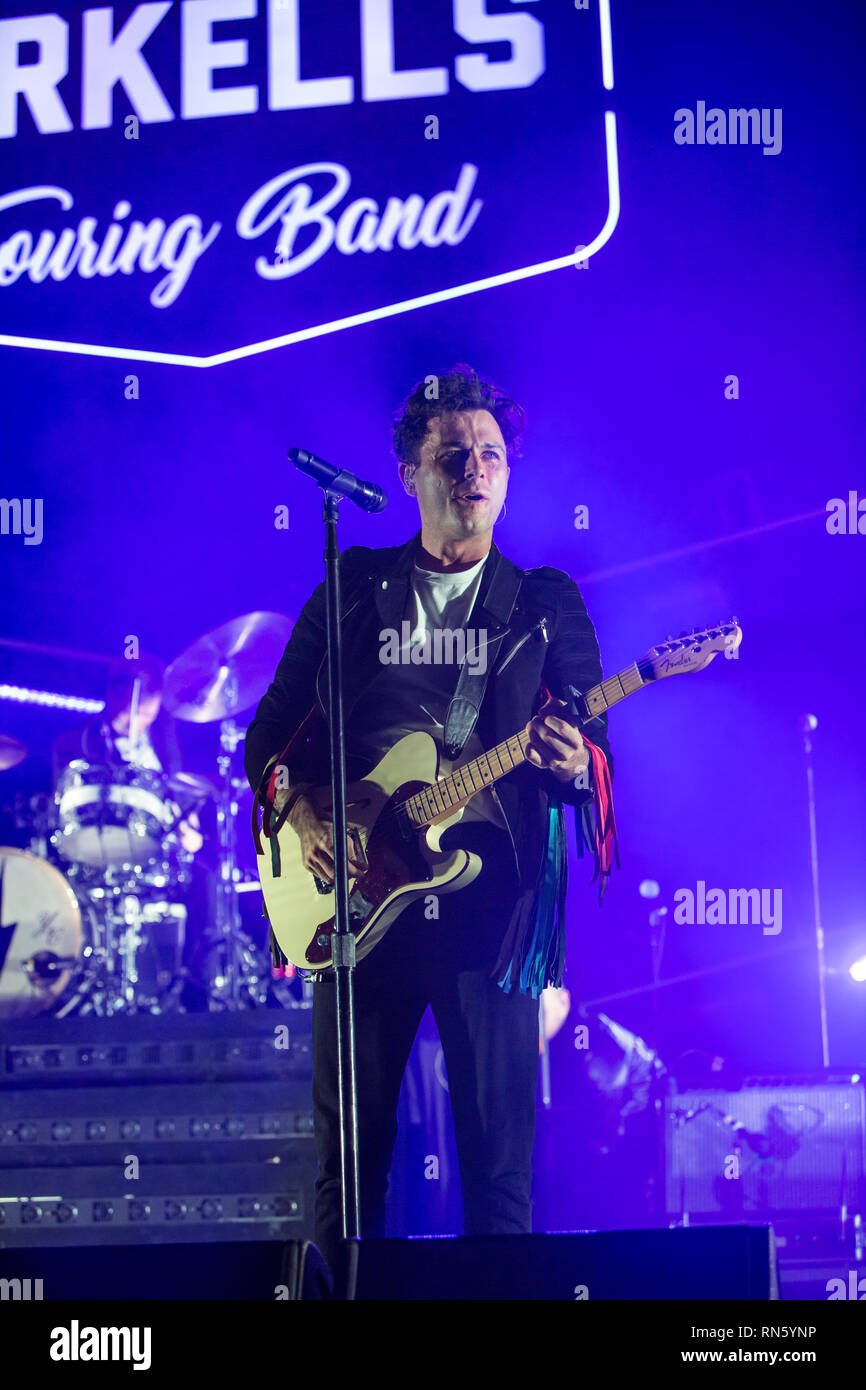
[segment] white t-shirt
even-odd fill
[[[437,630],[444,629],[454,633],[465,626],[477,594],[486,557],[470,569],[455,573],[430,571],[415,564],[403,622],[408,625],[408,643],[404,643],[405,628],[399,632],[400,661],[383,661],[382,669],[354,708],[346,725],[346,749],[376,763],[404,735],[421,729],[431,734],[442,750],[445,716],[459,676],[459,667],[451,660],[435,659],[461,648],[440,642],[439,652],[433,638]],[[463,811],[463,821],[485,820],[505,829],[505,822],[494,794],[486,788],[475,796]],[[468,629],[464,642],[473,662],[478,658],[471,654],[487,641],[487,632]],[[462,765],[485,750],[473,732],[456,766]],[[408,658],[411,650],[426,645],[428,661],[412,663]],[[452,764],[445,762],[439,773],[447,776]],[[381,651],[394,649],[382,638]]]
[[[132,757],[133,750],[130,738],[124,735],[118,734],[112,730],[114,745],[118,755],[125,762],[134,762],[135,766],[161,771],[162,766],[150,739],[148,730],[142,730],[139,734],[135,750],[135,758]]]

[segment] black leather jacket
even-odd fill
[[[565,572],[546,567],[523,572],[521,587],[484,695],[476,731],[485,749],[520,731],[542,703],[542,686],[558,697],[569,683],[582,693],[602,679],[599,650],[594,630],[577,586]],[[270,686],[261,701],[246,736],[245,767],[252,788],[259,791],[267,765],[283,752],[307,716],[311,716],[288,761],[292,781],[327,783],[330,777],[325,718],[325,590],[322,582],[304,606]],[[380,631],[385,627],[399,631],[405,612],[420,531],[405,545],[382,549],[351,547],[340,556],[344,705],[345,719],[371,680],[380,672]],[[525,764],[497,782],[497,791],[516,854],[522,891],[534,884],[546,838],[548,801],[551,796],[578,809],[591,800],[591,792],[558,781],[553,775]],[[496,576],[517,568],[492,545],[483,571],[479,591],[467,625],[493,635],[503,627],[505,615]],[[613,774],[605,714],[585,730],[587,735],[603,752]],[[347,780],[365,775],[370,767],[356,764],[348,751]],[[510,653],[524,635],[531,634],[500,673]],[[547,618],[548,642],[537,628],[540,617]]]

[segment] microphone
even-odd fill
[[[303,449],[292,448],[288,450],[288,458],[300,469],[328,491],[348,498],[365,510],[372,513],[380,512],[387,506],[387,494],[377,485],[363,480],[347,470],[341,470]]]

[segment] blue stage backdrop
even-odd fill
[[[666,635],[737,615],[745,635],[737,658],[640,694],[610,715],[621,866],[600,909],[585,860],[570,863],[568,975],[571,1003],[597,1007],[649,1040],[671,1068],[690,1049],[754,1073],[821,1063],[802,717],[813,715],[821,902],[827,938],[831,1060],[843,1066],[863,1060],[863,990],[847,971],[866,951],[866,755],[862,727],[866,475],[863,468],[862,7],[840,0],[646,4],[625,0],[199,0],[100,7],[6,1],[0,20],[0,376],[3,386],[1,673],[8,685],[99,698],[106,657],[121,656],[130,637],[166,661],[225,620],[262,608],[295,617],[322,572],[319,492],[285,458],[298,445],[385,487],[391,504],[380,517],[342,507],[342,544],[393,545],[417,529],[390,451],[392,413],[418,380],[465,361],[523,403],[530,421],[496,543],[520,565],[556,565],[577,579],[597,630],[606,672],[618,671]],[[23,843],[11,805],[48,786],[48,746],[75,714],[0,698],[0,731],[28,744],[29,758],[0,776],[6,843]],[[682,904],[710,889],[762,889],[779,909],[764,923],[689,922]],[[578,1060],[573,1011],[551,1045],[554,1092],[567,1099]],[[181,728],[187,767],[210,773],[217,753],[214,726]]]

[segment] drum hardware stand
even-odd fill
[[[73,1000],[84,998],[85,1006],[78,1011],[83,1014],[92,1013],[100,1017],[110,1017],[120,1013],[146,1012],[145,1001],[135,999],[135,987],[139,983],[134,954],[144,938],[141,933],[141,904],[131,895],[125,895],[122,907],[116,906],[109,893],[97,907],[85,884],[81,896],[87,899],[92,914],[99,922],[101,940],[94,950],[90,970],[86,970]]]
[[[242,929],[237,890],[240,875],[237,865],[234,823],[238,810],[231,770],[232,758],[245,733],[234,721],[237,714],[258,702],[291,633],[291,621],[283,614],[259,611],[237,617],[197,639],[168,666],[163,687],[163,707],[177,719],[198,723],[220,722],[219,785],[215,801],[219,860],[217,868],[215,920],[197,944],[196,956],[211,951],[205,971],[193,972],[191,983],[202,988],[212,1009],[234,1009],[264,1004],[278,995],[272,983],[269,958]]]
[[[148,903],[130,892],[119,897],[101,885],[76,884],[76,896],[80,905],[88,910],[94,933],[93,944],[85,950],[83,960],[45,962],[40,964],[37,956],[28,964],[28,974],[57,973],[65,968],[78,969],[78,976],[71,994],[63,997],[58,1007],[51,1010],[51,1017],[64,1017],[72,1013],[100,1017],[111,1017],[121,1013],[160,1013],[165,1011],[165,1000],[171,1008],[175,994],[183,987],[184,979],[174,979],[160,992],[143,995],[140,990],[141,981],[137,959],[138,948],[147,941],[144,911]]]
[[[108,1016],[109,1011],[105,1006],[105,964],[104,960],[97,957],[92,951],[84,966],[76,962],[79,967],[79,976],[76,982],[74,992],[63,999],[58,1007],[50,1011],[50,1017],[63,1018],[71,1014],[90,1015],[101,1017]]]
[[[136,952],[143,943],[141,902],[131,894],[124,897],[121,919],[125,928],[120,935],[119,949],[120,969],[119,996],[128,1011],[135,1011],[135,994],[139,979],[136,967]]]
[[[207,986],[209,1005],[213,1011],[222,1009],[233,1010],[266,1003],[270,985],[263,956],[242,929],[235,885],[237,874],[235,819],[238,810],[232,774],[232,759],[238,745],[246,735],[230,716],[220,721],[220,752],[217,759],[219,775],[220,795],[216,803],[217,836],[219,860],[215,923],[205,934],[203,946],[216,960],[217,966]],[[227,685],[227,694],[231,704],[231,687],[237,679],[230,675]]]

